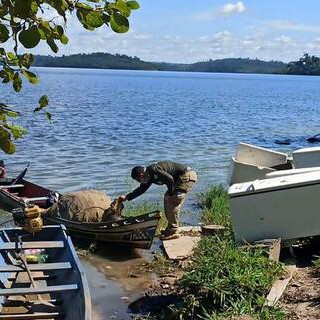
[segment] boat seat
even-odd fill
[[[0,189],[8,189],[17,188],[21,188],[25,186],[22,184],[16,184],[14,185],[4,185],[0,186]]]
[[[59,248],[63,248],[64,246],[64,242],[62,241],[34,241],[32,242],[22,242],[22,244],[18,243],[18,247],[17,247],[15,242],[8,242],[0,243],[0,251],[3,250],[7,250],[26,249],[42,249]]]
[[[13,320],[18,320],[37,319],[60,319],[64,316],[61,313],[57,312],[41,312],[43,313],[25,314],[27,313],[15,314],[9,314],[1,315],[0,313],[0,319]]]
[[[34,264],[28,264],[28,267],[30,271],[43,271],[56,270],[71,269],[72,267],[70,263],[68,262],[62,262],[58,263],[54,263]],[[14,265],[3,265],[5,266],[0,266],[0,273],[3,272],[22,272],[26,271],[24,267],[21,265],[22,266]]]
[[[75,284],[71,284],[69,285],[59,285],[42,287],[30,288],[31,287],[23,288],[16,288],[4,289],[0,289],[0,296],[5,296],[24,295],[41,294],[48,293],[66,291],[73,290],[77,290],[79,285]]]
[[[49,281],[47,280],[52,280],[56,279],[56,275],[52,274],[35,275],[32,274],[32,276],[33,280],[38,281],[42,280]],[[8,277],[8,281],[15,281],[16,279],[17,278],[15,272],[14,274]],[[22,272],[19,274],[23,274],[25,273],[27,278],[27,272]]]

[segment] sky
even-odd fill
[[[91,32],[83,29],[77,20],[71,16],[66,26],[66,33],[70,39],[68,45],[60,47],[59,55],[96,52],[104,52],[124,54],[131,56],[136,56],[146,61],[185,63],[191,63],[211,59],[236,58],[256,58],[264,60],[276,60],[286,62],[296,60],[306,52],[320,57],[320,0],[249,0],[237,1],[209,0],[140,0],[140,9],[132,12],[130,19],[130,31],[125,34],[115,34],[107,27],[103,27]],[[44,42],[35,53],[54,55]]]

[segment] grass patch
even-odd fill
[[[222,225],[230,229],[231,225],[230,210],[228,193],[227,192],[223,185],[212,185],[204,192],[198,194],[198,198],[199,204],[203,211],[201,217],[201,221],[205,224],[215,224]]]
[[[199,204],[203,210],[201,220],[204,224],[219,224],[225,226],[227,231],[224,235],[207,237],[201,239],[190,264],[180,282],[181,287],[189,294],[194,295],[199,304],[196,312],[197,316],[193,319],[206,319],[210,320],[223,319],[229,319],[233,316],[250,315],[257,319],[285,319],[284,312],[277,308],[263,307],[265,298],[273,283],[283,272],[283,267],[281,263],[270,260],[266,257],[265,251],[247,248],[237,247],[234,242],[232,230],[228,192],[223,185],[212,185],[204,192],[198,195]]]
[[[239,248],[229,239],[220,239],[216,237],[204,237],[199,243],[192,261],[181,281],[181,285],[190,293],[194,294],[201,301],[201,305],[209,319],[215,319],[219,314],[238,315],[244,314],[253,315],[260,313],[263,309],[264,298],[271,287],[273,282],[283,271],[282,265],[267,258],[262,250],[252,250],[248,248]]]

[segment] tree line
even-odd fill
[[[320,75],[320,58],[305,53],[299,60],[286,63],[279,61],[265,61],[257,59],[241,58],[232,58],[213,60],[211,59],[191,64],[156,62],[144,61],[137,57],[132,57],[125,55],[105,53],[98,52],[89,54],[78,54],[56,57],[39,55],[35,57],[34,65],[46,67],[61,67],[84,68],[111,69],[144,70],[167,71],[205,72],[245,73],[272,74],[312,75]]]

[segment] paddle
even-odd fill
[[[26,167],[22,170],[18,176],[14,179],[13,180],[11,184],[14,185],[22,182],[23,179],[28,169],[29,165],[29,163],[27,163]]]

